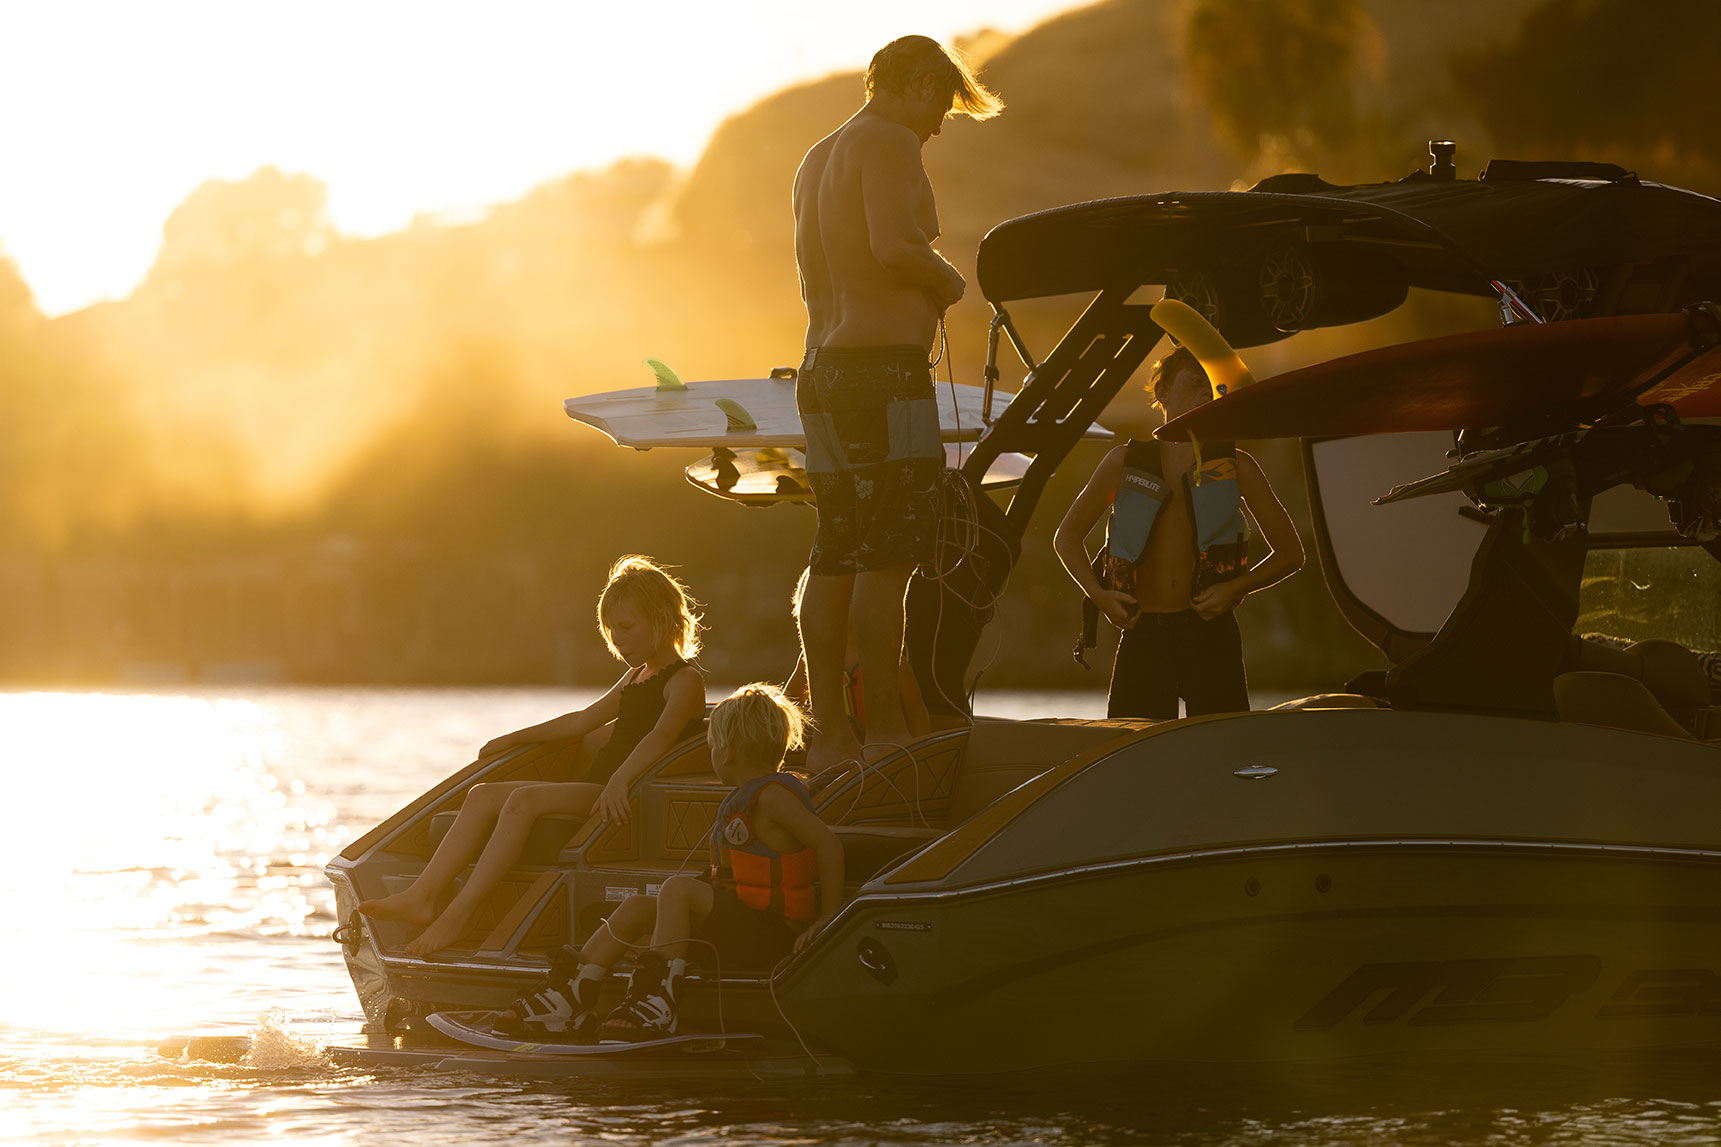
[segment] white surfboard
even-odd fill
[[[569,417],[599,430],[619,445],[642,449],[665,446],[748,448],[804,448],[806,440],[796,405],[794,378],[771,378],[689,381],[682,388],[644,387],[566,398],[564,408]],[[986,427],[982,419],[984,389],[964,384],[941,383],[936,386],[942,441],[977,441]],[[991,405],[994,419],[1000,414],[1014,394],[997,390]]]

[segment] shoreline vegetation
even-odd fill
[[[549,183],[471,223],[422,220],[399,233],[359,241],[333,231],[317,178],[265,168],[244,180],[206,182],[167,219],[156,265],[129,298],[46,320],[10,261],[0,263],[0,683],[82,686],[181,682],[598,684],[614,670],[590,631],[589,602],[617,554],[648,553],[678,568],[704,604],[713,636],[703,662],[718,679],[783,678],[796,657],[787,600],[812,538],[812,513],[792,506],[759,513],[693,492],[678,474],[692,454],[623,452],[560,413],[567,395],[649,383],[648,354],[691,378],[752,376],[799,360],[803,332],[787,203],[792,171],[807,146],[861,102],[858,73],[793,86],[726,120],[690,172],[641,158]],[[1006,218],[1068,202],[1162,189],[1241,187],[1281,170],[1316,171],[1335,183],[1393,179],[1425,164],[1425,139],[1456,137],[1463,178],[1494,156],[1603,159],[1693,190],[1721,193],[1721,142],[1708,119],[1701,54],[1721,37],[1721,7],[1695,0],[1639,8],[1619,0],[1452,0],[1437,6],[1364,0],[1104,0],[1014,37],[980,36],[969,46],[1010,109],[983,131],[953,120],[925,158],[941,200],[941,250],[970,277],[979,237]],[[1052,528],[1103,446],[1086,442],[1053,481],[979,657],[985,687],[1104,690],[1107,638],[1086,673],[1070,661],[1080,602],[1049,548]],[[1323,691],[1381,660],[1339,617],[1314,563],[1240,610],[1253,686]],[[1244,351],[1258,378],[1374,345],[1488,325],[1489,302],[1417,297],[1391,317]],[[950,357],[938,375],[978,384],[988,311],[973,289],[950,314]],[[1295,444],[1249,443],[1310,542]],[[1012,308],[1029,346],[1042,355],[1084,300],[1055,299]],[[1145,395],[1116,402],[1105,425],[1127,435],[1152,428]],[[1017,386],[1021,367],[1005,352],[1003,388]]]

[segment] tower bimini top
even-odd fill
[[[1027,215],[1001,224],[985,236],[977,255],[978,284],[994,307],[1016,300],[1158,284],[1204,313],[1234,346],[1260,345],[1305,329],[1350,323],[1387,313],[1402,303],[1410,286],[1490,297],[1506,283],[1545,320],[1675,311],[1687,303],[1721,297],[1721,200],[1644,180],[1612,164],[1492,161],[1475,181],[1417,172],[1396,182],[1337,187],[1309,174],[1274,175],[1244,192],[1167,193],[1087,202]]]

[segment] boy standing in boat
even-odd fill
[[[1146,440],[1118,446],[1105,456],[1055,532],[1054,549],[1089,601],[1090,620],[1076,654],[1093,645],[1092,613],[1102,614],[1121,630],[1108,697],[1108,716],[1176,719],[1180,697],[1189,716],[1249,709],[1240,635],[1233,611],[1247,594],[1274,584],[1301,568],[1305,554],[1294,526],[1254,458],[1224,442],[1192,444]],[[1169,421],[1212,400],[1212,390],[1201,365],[1187,349],[1179,348],[1155,365],[1149,380],[1155,404]],[[1256,566],[1248,563],[1247,507],[1272,551]],[[1089,532],[1109,510],[1107,541],[1100,560],[1090,563],[1084,544]]]
[[[816,728],[806,758],[815,774],[861,756],[862,744],[843,715],[842,680],[848,626],[855,626],[868,712],[875,716],[866,740],[879,745],[909,740],[896,682],[904,632],[904,595],[911,572],[932,554],[941,507],[943,459],[929,356],[943,313],[964,295],[964,277],[930,246],[939,231],[933,195],[920,151],[954,109],[980,120],[998,114],[1002,102],[978,83],[965,63],[930,38],[908,35],[878,51],[866,72],[867,104],[806,154],[793,186],[797,263],[809,321],[797,392],[818,519],[803,610],[803,638]]]

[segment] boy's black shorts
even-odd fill
[[[769,970],[792,951],[798,931],[779,914],[749,908],[740,901],[732,889],[715,885],[712,911],[694,930],[694,937],[716,947],[715,953],[703,944],[692,945],[688,957],[715,967],[720,963],[722,973],[749,970]]]

